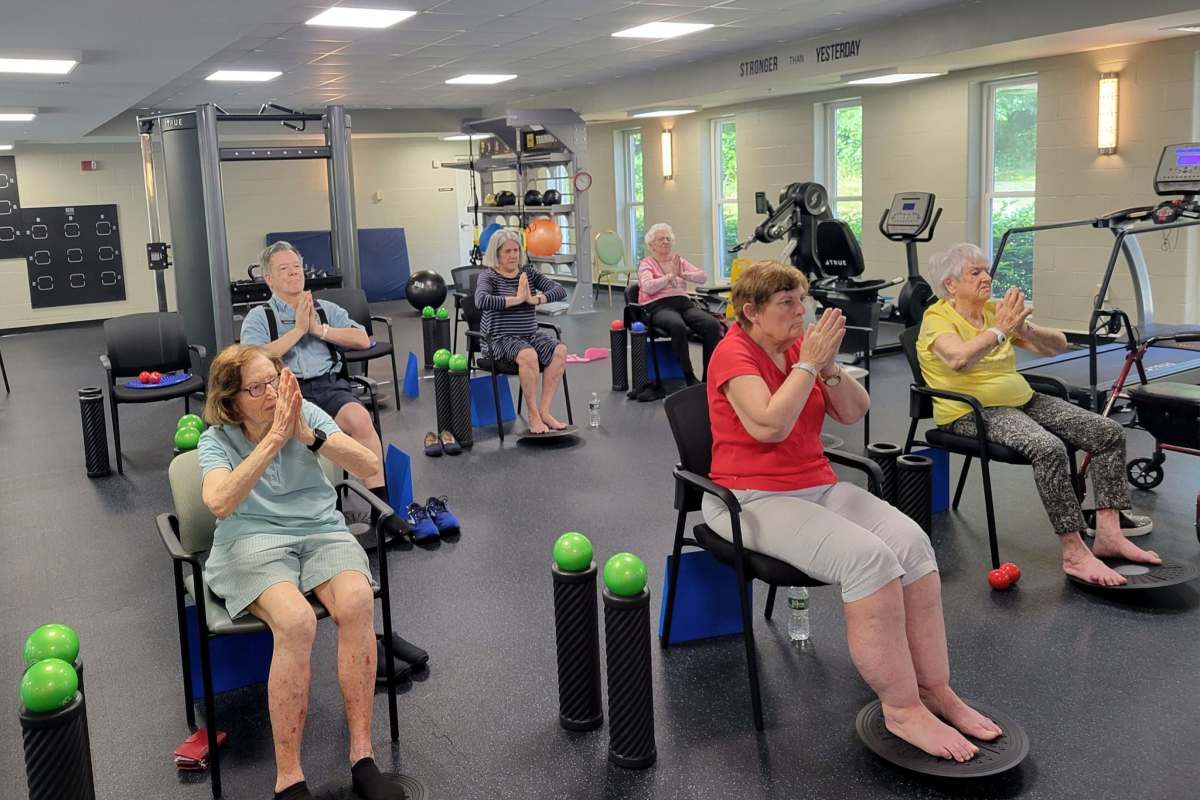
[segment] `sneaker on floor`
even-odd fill
[[[447,497],[429,497],[425,506],[428,514],[432,519],[440,535],[445,536],[457,535],[461,533],[459,522],[455,515],[447,509]]]
[[[1121,533],[1127,538],[1142,536],[1151,533],[1153,529],[1153,521],[1151,517],[1145,515],[1135,514],[1128,511],[1120,511]],[[1095,536],[1095,511],[1091,509],[1084,509],[1083,512],[1087,527],[1086,534],[1090,536]]]
[[[414,501],[407,508],[409,520],[412,524],[412,536],[415,542],[423,542],[438,538],[438,529],[425,507]]]

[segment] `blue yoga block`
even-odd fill
[[[267,682],[273,649],[273,637],[268,629],[258,633],[220,637],[210,640],[209,646],[212,665],[213,689],[215,694]],[[203,689],[195,605],[189,605],[186,609],[186,614],[193,693],[193,700],[199,701],[203,699]]]
[[[719,561],[707,550],[692,550],[681,554],[671,633],[670,644],[741,633],[743,629],[735,569]],[[663,575],[659,627],[660,638],[666,618],[666,599],[669,586],[671,556],[667,557]],[[751,598],[752,584],[748,581],[744,588],[747,598]]]
[[[677,379],[682,381],[684,377],[682,368],[673,350],[668,342],[660,342],[647,340],[647,373],[650,380],[658,380],[655,369],[655,359],[648,348],[654,347],[657,354],[658,363],[662,371],[661,380]]]
[[[950,506],[950,452],[937,448],[929,447],[912,450],[912,454],[930,458],[933,463],[931,513],[942,513],[948,511]]]
[[[494,425],[497,423],[491,376],[490,373],[471,378],[469,382],[471,419],[474,427]],[[517,418],[510,387],[509,376],[501,375],[497,379],[500,402],[501,422],[510,422]]]

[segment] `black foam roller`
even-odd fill
[[[19,712],[25,758],[29,800],[96,800],[87,733],[85,702],[82,694],[77,692],[75,698],[65,707],[57,711],[46,713],[33,713],[22,707]]]
[[[867,445],[866,455],[880,466],[883,476],[881,488],[882,500],[895,504],[896,465],[896,460],[903,452],[902,447],[891,443],[881,442]]]
[[[460,445],[464,447],[471,447],[473,443],[473,431],[471,421],[469,383],[469,372],[449,372],[449,386],[451,423],[450,429]]]
[[[610,739],[609,760],[619,766],[632,769],[647,768],[656,761],[650,647],[649,592],[645,589],[637,596],[629,598],[616,596],[606,589],[604,593],[606,658],[608,682]]]
[[[80,388],[78,393],[80,409],[86,470],[88,477],[101,477],[111,473],[108,455],[108,444],[103,394],[101,389],[97,387]]]
[[[923,456],[903,455],[896,458],[896,495],[894,505],[920,525],[928,535],[932,530],[932,460]]]
[[[564,572],[552,564],[561,727],[569,730],[584,731],[597,729],[603,722],[596,585],[597,568],[594,562],[583,572]]]
[[[612,375],[612,391],[626,391],[629,387],[627,368],[627,349],[626,332],[623,327],[621,330],[610,330],[610,352]]]
[[[433,350],[444,349],[451,350],[451,327],[449,318],[443,319],[435,318],[433,329]],[[430,366],[432,366],[432,355],[430,358]]]
[[[436,349],[437,325],[438,319],[431,317],[423,317],[421,322],[424,362],[424,368],[433,368],[433,354]]]
[[[439,432],[452,429],[452,420],[450,382],[449,370],[445,367],[434,367],[434,387],[437,427],[436,431]]]
[[[631,332],[629,338],[631,373],[629,393],[630,397],[636,397],[648,383],[647,348],[647,334],[643,332]]]

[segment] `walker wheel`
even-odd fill
[[[1162,482],[1164,475],[1163,467],[1150,458],[1138,458],[1129,462],[1127,466],[1127,478],[1132,485],[1139,489],[1148,490],[1156,487]]]

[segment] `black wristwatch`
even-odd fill
[[[326,434],[320,428],[313,428],[314,439],[313,443],[307,446],[310,451],[315,453],[318,452],[327,440]]]

